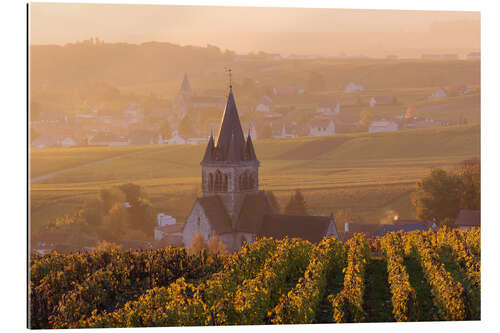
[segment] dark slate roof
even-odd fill
[[[257,235],[260,237],[272,237],[276,239],[281,239],[286,237],[297,238],[301,238],[316,243],[320,242],[326,234],[331,221],[330,217],[318,216],[288,215],[264,215],[262,225]]]
[[[479,210],[473,210],[461,209],[459,213],[455,222],[456,226],[471,226],[480,227],[481,223],[480,212]]]
[[[257,160],[256,154],[254,149],[250,134],[250,129],[248,134],[245,152],[245,155],[247,159],[253,161],[253,160]]]
[[[222,122],[219,130],[217,144],[217,148],[222,150],[222,151],[226,157],[228,153],[231,141],[233,141],[236,146],[242,152],[245,145],[245,141],[239,117],[237,111],[237,109],[232,89],[230,89],[226,107],[224,113]]]
[[[432,221],[424,220],[414,220],[396,219],[398,220],[394,220],[394,225],[400,226],[405,225],[419,224],[423,224],[429,227],[432,226],[433,222]]]
[[[197,200],[202,207],[208,219],[210,224],[218,234],[232,232],[232,225],[231,220],[225,209],[224,205],[220,197],[216,195],[212,196],[198,198]]]
[[[383,224],[380,228],[373,233],[373,236],[382,236],[388,233],[402,231],[406,232],[417,231],[427,231],[429,228],[427,224],[428,223],[415,223],[417,224],[413,224],[395,225]]]
[[[349,232],[356,233],[364,233],[368,235],[369,236],[378,229],[379,229],[381,225],[379,224],[371,224],[353,223],[349,223]]]
[[[225,163],[258,162],[253,147],[253,143],[251,141],[245,141],[232,90],[231,88],[230,90],[222,121],[219,131],[216,145],[213,146],[213,142],[209,142],[203,159],[201,164],[220,163]],[[246,153],[252,151],[254,152],[250,155]]]
[[[254,194],[248,194],[245,198],[241,208],[237,226],[237,231],[253,233],[257,234],[262,224],[263,216],[267,214],[273,214],[275,213],[264,191],[260,191]]]

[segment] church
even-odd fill
[[[216,234],[230,252],[240,249],[242,244],[253,241],[258,237],[271,237],[279,239],[286,237],[295,237],[305,239],[316,243],[326,236],[339,236],[332,216],[308,216],[276,214],[265,192],[259,189],[259,168],[260,164],[253,145],[250,133],[245,138],[240,121],[231,84],[221,124],[216,138],[211,134],[201,162],[202,180],[202,196],[197,198],[183,228],[182,235],[184,245],[189,246],[194,236],[200,232],[207,241]]]

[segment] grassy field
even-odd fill
[[[386,217],[389,211],[405,218],[416,217],[410,201],[410,196],[415,187],[415,182],[429,172],[432,167],[451,167],[464,159],[480,155],[480,125],[382,133],[346,134],[317,138],[301,138],[282,140],[257,140],[254,145],[261,164],[259,181],[262,189],[274,191],[283,208],[294,189],[300,188],[304,193],[311,214],[325,215],[340,208],[348,208],[364,222],[374,223]],[[38,183],[31,184],[31,218],[33,231],[37,231],[43,225],[55,217],[71,212],[97,196],[99,190],[131,181],[144,187],[155,209],[166,213],[183,221],[189,213],[194,199],[200,192],[201,168],[199,164],[204,151],[204,145],[193,145],[166,146],[102,147],[46,149],[31,150],[31,175],[36,178],[45,174],[112,157],[118,158],[96,165],[90,165],[53,176]]]

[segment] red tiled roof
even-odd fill
[[[179,233],[183,231],[184,225],[185,224],[178,223],[174,224],[161,226],[157,226],[154,230],[158,230],[164,233]]]

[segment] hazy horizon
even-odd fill
[[[139,5],[52,3],[31,3],[30,8],[30,44],[65,44],[96,37],[107,42],[123,42],[137,44],[154,41],[186,45],[204,46],[208,44],[242,53],[257,52],[261,51],[284,54],[313,54],[336,55],[342,52],[370,56],[382,56],[386,54],[415,55],[422,52],[461,53],[480,49],[480,13],[476,12],[330,9],[298,8],[219,7],[215,6]]]

